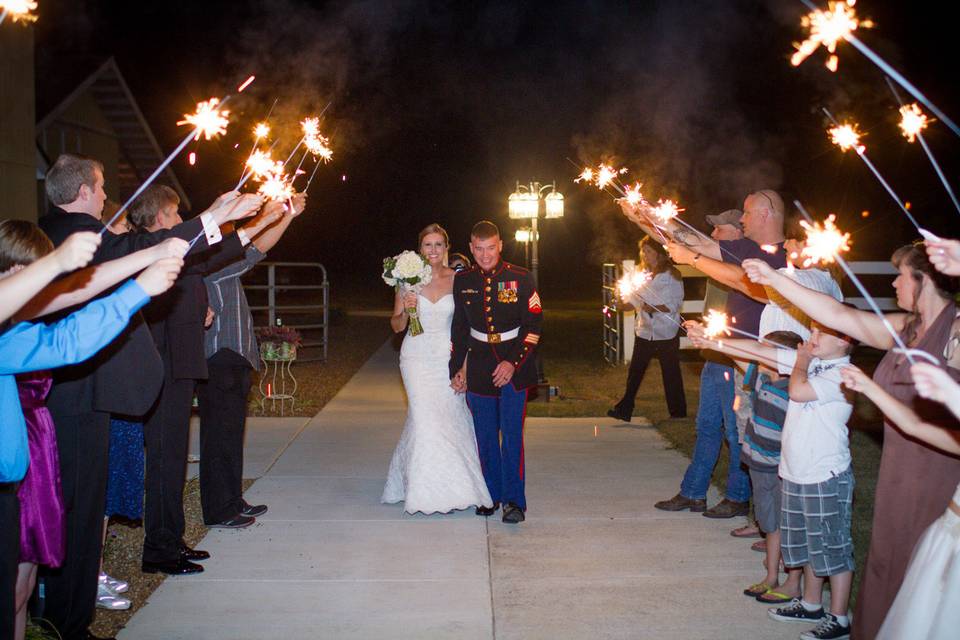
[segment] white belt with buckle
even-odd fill
[[[493,333],[489,334],[481,332],[471,328],[470,333],[472,337],[480,341],[494,344],[514,339],[519,335],[520,328],[518,327],[509,331],[500,333]]]

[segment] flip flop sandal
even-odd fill
[[[750,545],[751,550],[762,553],[766,552],[766,539],[762,539]]]
[[[766,593],[770,591],[771,587],[767,584],[763,582],[752,585],[743,591],[744,595],[749,596],[747,597],[757,598]]]
[[[732,530],[730,533],[731,536],[737,538],[761,538],[762,536],[758,528],[748,525]]]
[[[795,598],[772,589],[768,589],[765,593],[756,596],[756,601],[766,604],[781,604],[791,602]]]

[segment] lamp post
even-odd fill
[[[524,249],[525,257],[524,266],[530,269],[530,245],[533,235],[532,229],[528,227],[523,227],[515,231],[515,241],[524,245]]]
[[[539,288],[538,270],[539,266],[539,252],[538,248],[539,236],[538,223],[541,213],[541,201],[545,219],[563,218],[564,212],[564,197],[556,188],[556,183],[542,185],[534,180],[524,186],[517,181],[516,191],[508,197],[508,212],[511,219],[530,220],[530,227],[521,229],[516,232],[515,239],[525,244],[525,254],[528,245],[531,249],[530,267],[535,287]],[[535,358],[538,380],[539,384],[546,384],[541,357],[537,348]]]
[[[531,225],[527,240],[531,246],[531,270],[535,286],[539,286],[538,270],[539,260],[538,240],[539,240],[538,224],[541,208],[541,202],[543,202],[544,219],[562,218],[564,214],[564,197],[556,188],[555,183],[542,185],[535,180],[526,185],[518,183],[515,192],[508,197],[508,209],[509,217],[513,219],[530,220]],[[517,241],[523,241],[518,236]]]

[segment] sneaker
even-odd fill
[[[112,590],[115,594],[119,594],[127,592],[129,588],[128,582],[117,579],[101,572],[99,575],[99,584],[104,584]]]
[[[845,640],[849,638],[851,630],[849,624],[845,625],[841,624],[837,618],[832,614],[826,613],[814,629],[801,633],[799,637],[803,640]]]
[[[131,602],[129,599],[119,596],[104,583],[98,584],[98,591],[96,601],[96,607],[101,609],[112,610],[126,610],[130,608]]]
[[[238,513],[237,515],[217,523],[207,525],[208,528],[216,528],[235,529],[248,527],[255,522],[255,518],[243,515]]]
[[[789,603],[781,607],[777,607],[768,609],[768,616],[777,621],[806,623],[820,621],[825,615],[823,608],[819,608],[814,611],[808,611],[803,605],[799,598],[795,598]]]
[[[241,498],[241,507],[240,514],[249,517],[260,517],[268,511],[267,505],[251,505]]]

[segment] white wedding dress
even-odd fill
[[[402,434],[392,459],[381,501],[385,503],[405,502],[404,510],[409,513],[444,513],[480,505],[491,506],[492,502],[483,477],[479,461],[472,417],[463,394],[457,394],[451,389],[448,366],[450,355],[450,331],[454,309],[454,295],[447,294],[434,303],[424,296],[419,296],[419,316],[425,332],[417,336],[405,335],[400,354],[400,369],[408,400],[408,413]]]

